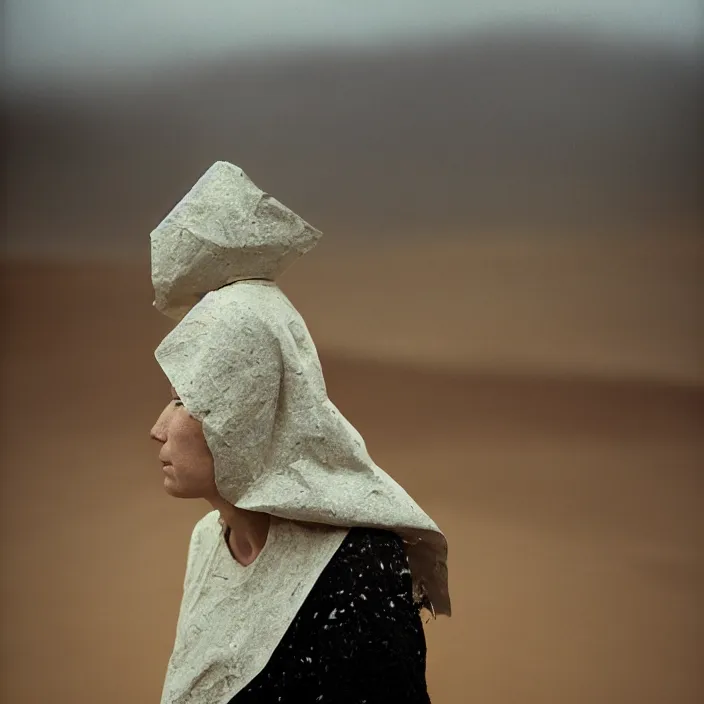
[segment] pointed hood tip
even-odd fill
[[[151,234],[152,279],[157,309],[169,317],[179,320],[207,293],[240,280],[263,279],[274,281],[298,259],[313,249],[324,234],[271,196],[256,186],[241,168],[227,161],[215,161]]]

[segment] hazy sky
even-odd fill
[[[369,46],[393,40],[440,39],[449,33],[468,32],[488,26],[530,21],[539,25],[558,22],[619,34],[650,38],[692,50],[702,39],[702,0],[30,0],[5,0],[6,75],[12,84],[39,78],[52,80],[107,71],[130,71],[139,66],[167,63],[179,57],[189,59],[212,57],[230,51],[267,52],[304,46],[333,45]]]

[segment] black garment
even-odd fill
[[[230,700],[231,704],[429,704],[425,678],[426,644],[418,605],[413,601],[411,576],[403,544],[399,537],[389,531],[353,528],[324,570],[263,671],[243,690]]]

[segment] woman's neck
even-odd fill
[[[235,560],[244,566],[250,565],[258,556],[266,543],[270,522],[270,516],[264,513],[248,511],[234,506],[219,496],[210,500],[211,506],[220,513],[221,521],[226,528],[227,543]]]

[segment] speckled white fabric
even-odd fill
[[[159,310],[181,320],[156,350],[156,358],[190,413],[202,423],[205,437],[214,458],[216,483],[221,496],[239,508],[264,512],[288,522],[308,522],[343,528],[363,526],[392,530],[405,539],[415,594],[428,600],[437,614],[450,614],[446,561],[447,543],[441,531],[400,486],[371,460],[362,438],[328,398],[316,349],[301,317],[271,277],[313,244],[319,234],[281,206],[262,208],[256,206],[252,183],[234,166],[217,163],[152,236],[153,276]],[[289,527],[287,540],[267,542],[265,561],[239,584],[211,576],[207,600],[190,593],[198,583],[188,580],[182,611],[176,662],[170,665],[162,703],[223,704],[252,679],[273,651],[302,603],[289,595],[308,593],[333,552],[339,532],[311,532]],[[241,635],[236,652],[201,628],[197,647],[187,646],[189,625],[227,622],[239,603],[249,605],[236,629]],[[247,651],[257,652],[257,658],[243,658]],[[239,678],[232,680],[235,661]],[[272,627],[271,614],[276,614],[277,626]],[[310,566],[297,572],[298,564]]]
[[[348,530],[323,526],[309,526],[273,518],[266,544],[254,563],[244,568],[232,558],[221,529],[218,512],[210,512],[196,525],[191,540],[175,645],[169,664],[161,701],[165,704],[221,704],[226,703],[265,667],[271,655],[270,643],[277,644],[285,634],[292,613],[297,613],[316,580],[345,538]],[[282,581],[278,577],[282,571],[286,574],[286,589],[282,591]]]

